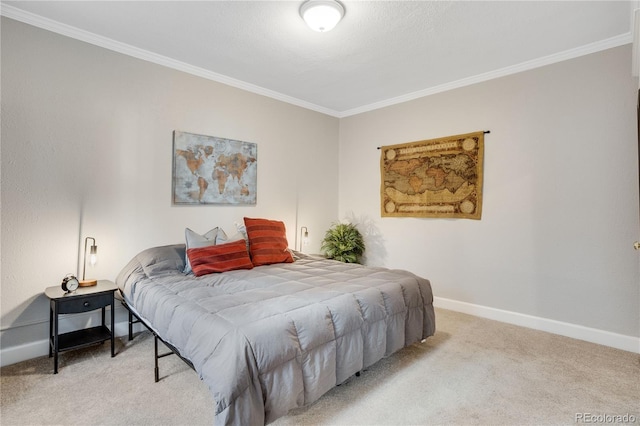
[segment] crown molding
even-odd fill
[[[630,32],[583,46],[474,76],[466,78],[344,111],[338,111],[324,107],[268,89],[226,76],[161,55],[123,43],[22,10],[15,7],[0,3],[0,15],[56,33],[120,53],[170,68],[280,101],[338,118],[343,118],[371,111],[459,88],[514,74],[632,43],[635,36]]]
[[[312,103],[271,90],[204,69],[199,67],[139,48],[65,24],[4,4],[0,4],[0,15],[46,30],[120,53],[210,80],[250,92],[328,115],[337,117],[339,112],[331,109],[316,105]]]
[[[631,32],[596,42],[573,49],[568,50],[507,67],[451,82],[436,86],[397,97],[341,112],[338,117],[342,118],[363,113],[413,100],[435,94],[487,81],[533,69],[613,48],[632,43],[633,37]]]

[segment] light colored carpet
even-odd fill
[[[371,368],[329,392],[313,404],[293,411],[272,425],[329,424],[405,425],[432,424],[457,425],[532,424],[576,424],[577,415],[593,419],[616,420],[612,416],[627,415],[640,424],[640,355],[632,353],[449,311],[437,309],[437,333],[424,343],[412,346],[382,360]],[[74,424],[181,425],[212,424],[213,404],[209,391],[193,371],[174,356],[161,359],[161,382],[153,383],[153,340],[147,332],[139,334],[131,343],[123,339],[116,342],[117,356],[110,359],[108,345],[62,353],[58,375],[52,375],[52,359],[44,357],[0,369],[1,383],[0,424],[6,425]]]

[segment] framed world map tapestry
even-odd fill
[[[188,133],[174,130],[173,139],[173,204],[256,204],[257,194],[257,144],[229,139]]]
[[[463,218],[481,220],[482,202],[484,148],[484,131],[467,134],[381,147],[381,217]]]

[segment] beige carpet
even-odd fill
[[[309,406],[295,410],[272,424],[279,425],[319,424],[415,425],[430,424],[472,425],[517,424],[576,424],[576,416],[592,420],[625,420],[613,417],[627,415],[640,425],[640,355],[445,310],[437,310],[437,334],[422,344],[415,345],[381,361],[358,377],[353,377]],[[115,359],[109,357],[108,345],[61,354],[59,375],[52,375],[52,360],[46,356],[0,369],[1,382],[0,425],[70,424],[175,425],[212,424],[212,400],[208,390],[195,373],[174,356],[161,359],[161,382],[153,383],[153,340],[148,333],[142,333],[131,342],[117,340]]]

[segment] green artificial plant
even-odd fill
[[[365,249],[363,237],[355,225],[347,223],[337,223],[327,230],[321,248],[322,251],[327,258],[336,260],[347,263],[360,263],[360,259]]]

